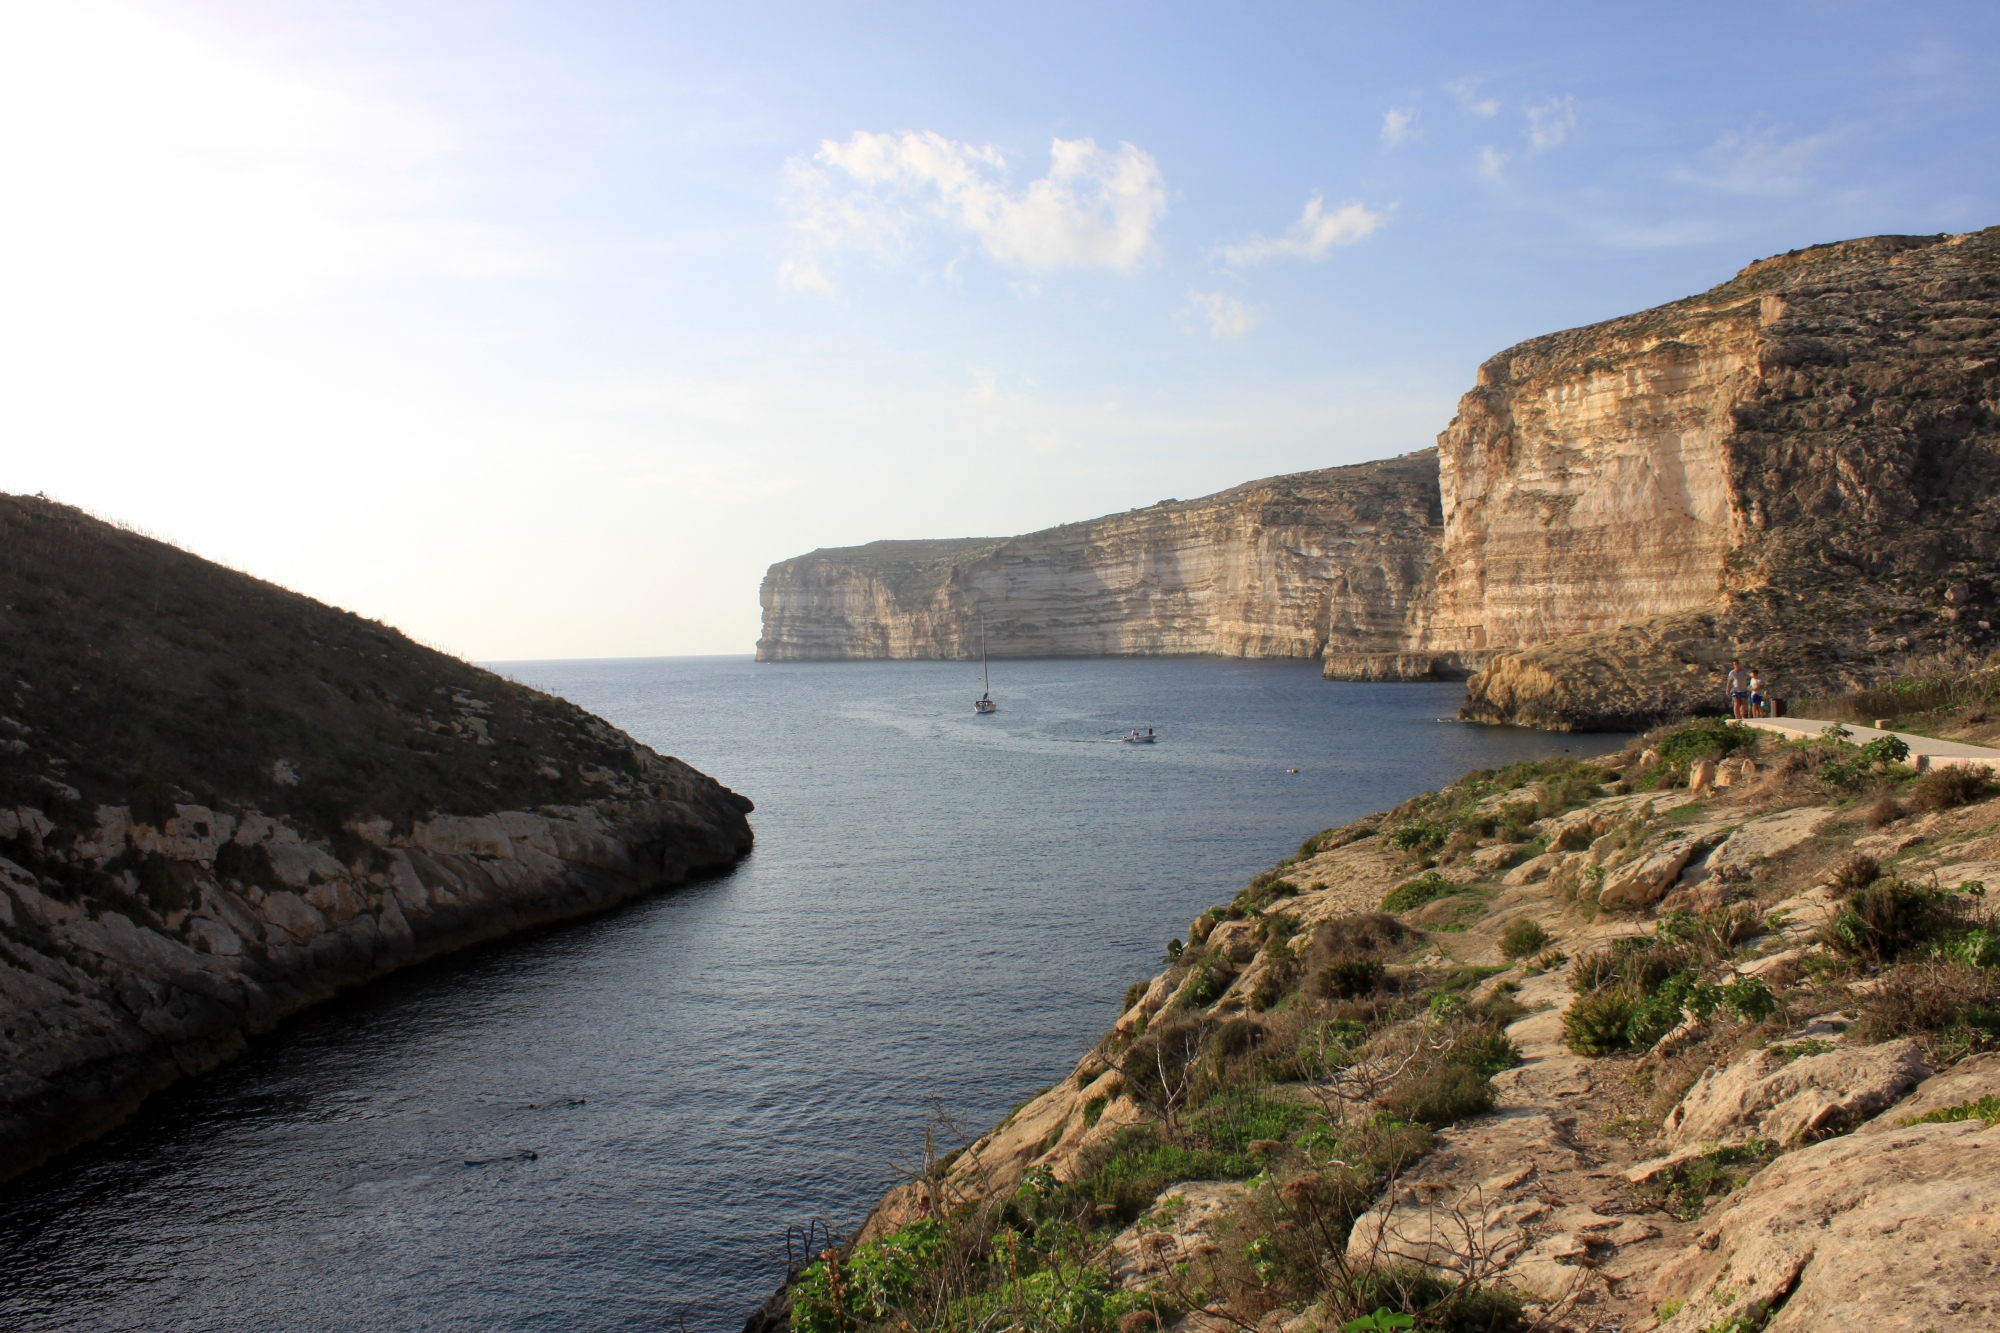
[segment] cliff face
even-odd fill
[[[112,1126],[155,1089],[231,1057],[255,1033],[348,986],[471,943],[598,909],[730,864],[750,848],[749,802],[678,760],[660,756],[581,710],[410,642],[395,632],[42,500],[0,496],[0,631],[10,653],[0,696],[0,1180]]]
[[[1622,319],[1533,340],[1489,360],[1439,443],[1445,534],[1434,578],[1412,615],[1405,651],[1487,667],[1470,682],[1467,717],[1559,727],[1627,725],[1716,703],[1730,657],[1756,663],[1789,695],[1853,688],[1907,656],[1988,646],[1986,576],[2000,540],[1993,490],[2000,479],[2000,228],[1956,237],[1881,237],[1813,248],[1758,262],[1710,293]]]
[[[1402,458],[1267,479],[1194,501],[1172,502],[1008,539],[880,543],[811,553],[772,566],[761,589],[765,628],[756,655],[766,661],[860,658],[965,658],[979,653],[979,617],[984,614],[993,655],[1200,654],[1258,657],[1314,657],[1325,651],[1392,652],[1440,535],[1436,453],[1428,450]]]

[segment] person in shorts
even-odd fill
[[[1751,688],[1752,674],[1741,665],[1740,660],[1733,660],[1726,681],[1726,691],[1731,707],[1733,717],[1740,720],[1746,716]]]
[[[1767,687],[1756,670],[1752,668],[1748,704],[1748,717],[1761,718],[1767,716]]]

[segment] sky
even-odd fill
[[[1430,445],[1485,358],[1518,341],[1692,294],[1784,249],[1867,234],[1961,232],[2000,221],[2000,9],[1988,4],[812,5],[408,0],[0,0],[0,490],[51,495],[479,660],[750,652],[764,568],[806,550],[891,538],[1001,535]]]

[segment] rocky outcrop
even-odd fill
[[[154,1090],[230,1058],[253,1035],[347,987],[475,942],[592,912],[729,865],[751,848],[750,801],[574,707],[412,643],[397,633],[45,501],[0,496],[0,629],[10,650],[0,714],[0,1180],[113,1126]]]
[[[1435,580],[1413,615],[1408,649],[1485,664],[1468,686],[1467,718],[1564,729],[1631,725],[1716,706],[1731,657],[1760,666],[1782,696],[1846,690],[1879,678],[1904,656],[1991,644],[1988,569],[2000,546],[2000,416],[2000,227],[1958,237],[1881,237],[1816,247],[1758,262],[1710,292],[1633,316],[1524,343],[1488,361],[1439,444],[1446,532]]]
[[[756,655],[766,662],[860,658],[964,658],[978,655],[982,614],[993,656],[1203,654],[1249,657],[1319,657],[1367,662],[1393,652],[1440,535],[1436,453],[1428,449],[1399,459],[1266,479],[1198,500],[1174,501],[1008,539],[892,541],[812,553],[772,565],[762,585],[763,629]],[[1422,674],[1414,662],[1398,667],[1398,674]]]

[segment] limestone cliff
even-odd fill
[[[1210,654],[1252,657],[1315,657],[1324,652],[1393,652],[1412,599],[1433,557],[1440,529],[1436,453],[1427,450],[1401,458],[1272,478],[1192,501],[1174,501],[1008,539],[893,541],[816,552],[772,565],[761,588],[764,627],[756,655],[766,661],[860,658],[963,658],[979,654],[979,616],[985,615],[993,655]]]
[[[1467,717],[1561,728],[1636,724],[1720,702],[1720,674],[1732,656],[1756,663],[1790,696],[1852,688],[1910,655],[1989,646],[1987,574],[2000,543],[2000,417],[2000,228],[1954,237],[1881,237],[1810,248],[1758,262],[1715,290],[1650,311],[1524,343],[1487,361],[1439,443],[1445,534],[1434,576],[1413,613],[1403,651],[1487,667],[1469,683]]]
[[[155,1089],[231,1057],[254,1034],[345,987],[474,942],[603,908],[735,860],[750,848],[749,802],[678,760],[660,756],[579,709],[423,647],[388,629],[40,499],[0,496],[0,639],[9,650],[0,690],[0,1181],[118,1122]]]

